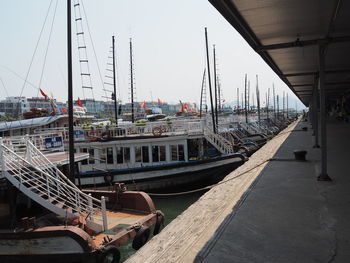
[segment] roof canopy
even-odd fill
[[[30,119],[20,120],[16,121],[2,122],[0,124],[0,131],[4,131],[9,130],[23,128],[34,127],[47,125],[55,121],[62,116],[50,116],[48,117],[42,117]]]
[[[319,44],[327,44],[325,56],[326,90],[327,96],[338,95],[350,90],[350,1],[340,0],[234,0],[209,0],[212,4],[245,39],[250,45],[268,64],[301,100],[305,105],[309,104],[319,71]]]

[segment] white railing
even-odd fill
[[[2,176],[7,178],[12,184],[29,197],[51,211],[62,216],[66,216],[69,218],[74,218],[78,216],[82,216],[86,217],[87,225],[92,229],[97,232],[107,229],[107,222],[106,211],[102,209],[105,205],[103,203],[105,199],[99,200],[94,198],[82,192],[54,165],[37,149],[27,137],[26,142],[26,153],[24,158],[5,146],[0,137],[0,160]],[[101,225],[93,221],[98,221],[106,224]]]
[[[206,129],[205,132],[205,138],[216,148],[222,153],[225,154],[230,154],[234,153],[234,150],[232,145],[231,142],[226,139],[222,136],[214,133],[208,129]]]

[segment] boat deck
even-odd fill
[[[132,212],[122,211],[107,211],[107,215],[108,229],[107,231],[100,233],[94,237],[94,242],[95,240],[96,245],[101,245],[104,240],[105,237],[115,235],[121,231],[131,226],[136,224],[142,219],[147,216],[148,216],[148,214],[144,214]],[[96,220],[97,223],[100,220]]]
[[[69,163],[69,156],[68,152],[54,152],[56,153],[48,152],[42,152],[44,153],[46,158],[51,162],[57,165],[64,165]],[[87,153],[75,153],[74,156],[75,162],[78,162],[89,158],[89,154]]]

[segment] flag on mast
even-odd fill
[[[49,99],[48,98],[47,94],[45,94],[43,90],[40,88],[39,88],[41,95],[45,97],[45,100]]]
[[[78,96],[77,104],[78,106],[83,107],[83,105],[79,97]]]

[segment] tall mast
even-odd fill
[[[116,73],[115,56],[115,38],[116,37],[112,36],[112,48],[113,70],[113,81],[114,97],[113,95],[114,101],[114,105],[115,117],[116,123],[118,126],[118,116],[117,101],[116,84]]]
[[[270,94],[270,88],[268,88],[267,99],[267,119],[269,119],[269,108]]]
[[[288,114],[289,116],[288,111],[288,106],[289,108],[288,101],[288,93],[286,93],[286,106],[287,110],[286,108],[287,112],[286,110],[287,118],[289,117]]]
[[[276,101],[277,105],[277,117],[278,119],[278,115],[280,110],[280,101],[278,93],[277,95],[277,103]]]
[[[214,113],[214,108],[212,94],[211,82],[210,71],[209,53],[208,46],[207,28],[205,28],[205,32],[206,48],[207,63],[208,75],[209,88],[210,94],[211,108],[212,116],[213,128],[213,132],[216,133],[216,127]]]
[[[199,116],[201,119],[202,115],[203,99],[204,88],[206,86],[204,85],[205,83],[205,79],[206,69],[204,69],[202,80],[201,90],[200,103],[200,116]]]
[[[219,78],[219,76],[217,76],[217,80],[218,92],[218,111],[220,112],[222,107],[221,106],[221,86]]]
[[[218,127],[218,107],[217,92],[218,94],[217,87],[217,80],[216,63],[216,52],[215,45],[213,45],[213,58],[214,62],[213,60],[214,66],[214,80],[215,96],[215,114],[216,124]]]
[[[132,118],[132,122],[133,124],[135,120],[134,111],[134,91],[133,74],[133,61],[132,56],[133,58],[132,51],[132,40],[130,37],[130,74],[131,82],[130,80],[131,98],[131,110]]]
[[[258,121],[259,127],[261,122],[260,109],[260,93],[258,85],[258,75],[256,75],[256,96],[257,100],[258,116]]]
[[[244,95],[245,101],[244,99],[245,103],[244,105],[245,105],[244,109],[245,107],[245,119],[247,124],[248,122],[248,118],[247,103],[247,74],[245,74],[245,91]]]
[[[74,138],[73,115],[73,92],[72,69],[72,41],[71,32],[72,34],[71,25],[71,0],[67,0],[67,59],[68,81],[68,116],[69,138],[69,177],[72,182],[76,181],[75,180],[75,170],[74,149]],[[78,177],[80,187],[80,176],[79,179]]]
[[[237,102],[236,113],[239,113],[239,108],[240,104],[239,103],[239,88],[237,88]]]
[[[273,107],[274,117],[276,120],[276,109],[275,94],[275,88],[273,83]]]

